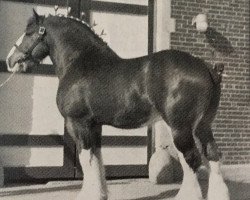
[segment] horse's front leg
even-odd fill
[[[106,200],[107,198],[107,188],[106,184],[105,175],[100,148],[96,148],[95,150],[89,149],[91,150],[87,150],[83,149],[80,154],[79,157],[82,168],[84,175],[84,183],[82,189],[78,195],[76,200],[86,200],[84,199],[93,200]]]
[[[105,177],[105,170],[103,164],[101,152],[101,126],[93,123],[88,122],[78,119],[67,119],[67,126],[68,130],[76,141],[78,145],[79,158],[82,169],[84,176],[84,183],[81,190],[77,196],[77,200],[107,200],[107,189]]]

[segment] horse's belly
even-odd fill
[[[153,115],[149,118],[150,119],[146,121],[146,122],[141,125],[141,127],[148,126],[150,126],[157,122],[162,120],[162,117],[159,115]]]
[[[161,117],[156,111],[152,110],[148,112],[146,111],[138,112],[138,111],[127,113],[120,115],[117,116],[110,125],[119,128],[131,129],[138,128],[146,126],[151,125],[156,122],[161,120]]]

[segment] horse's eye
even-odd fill
[[[27,36],[31,36],[32,34],[32,32],[26,32],[25,35]]]
[[[30,36],[35,32],[31,29],[26,28],[26,32],[25,34],[26,36]]]

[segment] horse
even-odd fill
[[[214,138],[211,126],[216,114],[219,105],[221,86],[221,74],[201,59],[193,56],[188,53],[176,50],[166,50],[136,58],[126,59],[120,57],[95,33],[87,23],[76,18],[61,16],[40,16],[34,11],[32,16],[28,21],[25,32],[13,47],[6,59],[7,67],[10,72],[23,72],[36,65],[49,54],[59,80],[56,100],[59,111],[64,118],[67,130],[75,142],[79,153],[79,159],[84,175],[84,181],[83,186],[76,198],[80,200],[86,199],[91,200],[108,200],[108,193],[101,151],[102,125],[108,125],[124,129],[132,129],[150,125],[160,120],[164,120],[166,124],[170,129],[174,145],[184,172],[182,184],[175,198],[177,200],[199,200],[203,198],[197,176],[197,172],[202,163],[202,156],[207,159],[210,170],[207,200],[230,200],[229,192],[221,173],[220,162],[221,154]]]

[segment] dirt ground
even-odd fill
[[[150,183],[148,179],[124,179],[122,180],[118,180],[108,181],[109,195],[109,200],[173,200],[179,189],[180,184],[154,185]],[[0,194],[0,200],[32,200],[36,199],[43,200],[74,200],[79,190],[81,182],[79,181],[72,181],[70,182],[58,182],[50,183],[45,186],[40,185],[36,186],[28,186],[29,190],[21,187],[18,187],[16,191],[15,188],[9,189],[1,189]],[[228,185],[231,196],[231,200],[250,200],[250,181],[245,180],[240,182],[238,181],[227,181],[227,185]],[[204,196],[207,191],[207,181],[201,181],[202,189]]]

